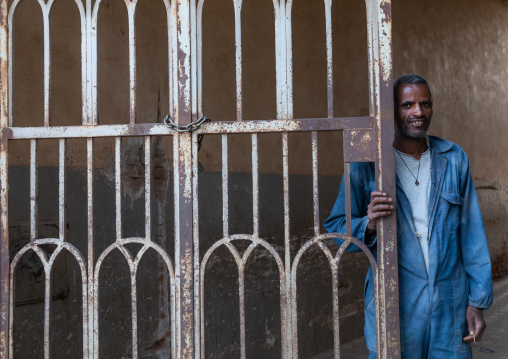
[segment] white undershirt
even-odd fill
[[[401,183],[405,193],[410,203],[413,215],[413,219],[416,231],[414,235],[419,241],[423,254],[427,271],[429,273],[429,250],[428,252],[429,242],[428,234],[429,222],[428,210],[431,182],[431,161],[430,148],[423,153],[419,161],[412,156],[398,151],[394,147],[395,163],[396,173]],[[419,185],[414,184],[417,178]]]

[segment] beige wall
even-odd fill
[[[508,208],[506,204],[508,197],[508,164],[506,160],[508,125],[508,100],[508,69],[506,65],[508,41],[508,6],[497,0],[467,0],[463,1],[396,1],[393,8],[394,44],[394,70],[395,76],[410,72],[416,72],[426,77],[433,87],[434,101],[434,115],[430,133],[456,142],[469,154],[472,172],[481,206],[493,261],[495,275],[508,275]]]
[[[464,1],[397,1],[393,9],[394,37],[394,69],[395,75],[411,72],[416,72],[428,78],[433,86],[435,109],[431,132],[456,142],[467,151],[470,157],[474,178],[490,180],[506,180],[508,176],[508,167],[504,161],[504,152],[502,146],[507,146],[504,138],[508,132],[508,122],[506,116],[508,109],[508,103],[505,99],[508,92],[508,68],[505,64],[508,57],[506,50],[508,46],[508,7],[498,0]]]

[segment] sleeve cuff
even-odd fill
[[[485,310],[490,308],[490,305],[476,301],[472,300],[469,300],[468,302],[468,306],[476,307],[476,308]]]
[[[376,245],[377,241],[377,237],[375,233],[367,236],[366,232],[369,221],[367,216],[364,216],[360,225],[358,229],[360,233],[359,234],[358,239],[363,240],[364,244],[368,247],[372,247]]]

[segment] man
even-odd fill
[[[360,240],[376,255],[376,219],[390,215],[396,205],[397,215],[397,243],[398,247],[401,348],[403,358],[471,358],[471,342],[479,342],[486,327],[482,310],[489,308],[493,300],[491,266],[486,238],[479,206],[469,167],[469,160],[465,152],[457,145],[449,141],[426,134],[433,114],[433,106],[431,90],[426,80],[420,76],[411,74],[400,77],[394,83],[395,111],[395,136],[393,144],[397,177],[396,204],[386,194],[375,190],[375,171],[373,163],[351,163],[351,200],[353,236]],[[370,358],[376,358],[376,346],[374,289],[372,272],[370,268],[365,283],[365,335]],[[338,197],[331,214],[324,224],[328,232],[345,233],[345,193],[343,180],[341,184]],[[348,250],[359,251],[358,246],[350,246]]]

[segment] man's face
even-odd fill
[[[419,85],[414,85],[402,84],[397,88],[395,103],[395,122],[400,133],[406,138],[415,139],[423,138],[428,130],[433,113],[432,105],[432,98],[430,90],[428,86],[423,84]]]

